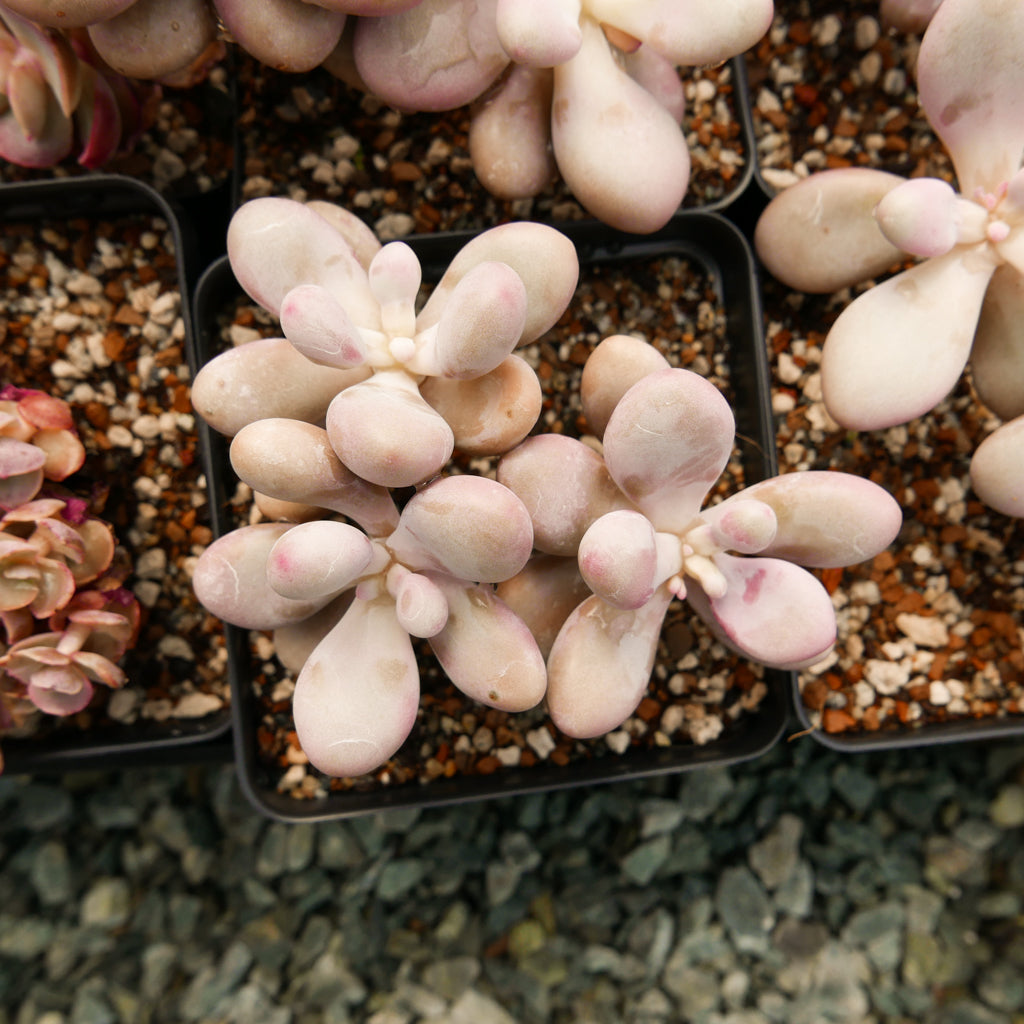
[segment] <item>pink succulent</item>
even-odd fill
[[[519,499],[495,481],[469,476],[440,478],[419,491],[399,514],[392,502],[390,517],[365,507],[369,486],[360,480],[361,498],[335,506],[365,528],[327,518],[298,525],[263,523],[239,529],[217,540],[200,556],[193,581],[199,601],[220,618],[247,628],[273,629],[285,647],[302,651],[292,708],[301,746],[314,765],[332,776],[358,775],[378,767],[397,751],[413,727],[419,702],[419,672],[410,637],[426,638],[453,684],[487,706],[518,712],[542,699],[546,682],[543,658],[527,626],[495,595],[492,585],[517,574],[529,558],[533,537],[529,516]]]
[[[832,291],[881,274],[909,255],[920,260],[857,297],[839,316],[826,338],[822,363],[823,398],[830,414],[845,428],[879,430],[928,413],[955,386],[969,360],[973,383],[982,401],[1005,421],[1024,416],[1024,346],[1019,325],[1024,321],[1024,128],[1016,100],[1024,91],[1024,5],[986,6],[967,0],[944,0],[932,17],[921,44],[916,71],[922,108],[954,162],[960,191],[934,178],[903,179],[869,168],[816,173],[775,197],[761,217],[754,240],[767,269],[787,284],[808,291]],[[971,471],[975,489],[983,500],[999,509],[1019,508],[1024,475],[1018,432],[1007,424],[993,433],[986,457]],[[993,474],[988,467],[998,465],[1009,472]]]
[[[701,506],[732,454],[735,425],[727,400],[709,382],[690,371],[663,367],[633,383],[618,376],[618,353],[606,362],[600,345],[587,364],[602,381],[603,402],[621,389],[603,436],[603,458],[581,442],[557,434],[532,437],[502,459],[497,477],[521,497],[532,515],[537,550],[558,556],[576,555],[582,577],[594,593],[572,610],[557,634],[548,657],[548,707],[555,724],[570,736],[591,737],[613,730],[635,710],[647,686],[665,613],[673,597],[683,598],[728,646],[763,664],[790,669],[814,663],[830,650],[837,629],[830,597],[820,581],[802,566],[837,567],[872,557],[894,539],[902,520],[898,504],[883,490],[865,479],[838,473],[800,473],[764,480],[707,509]]]
[[[533,370],[512,350],[537,338],[555,323],[575,291],[579,267],[573,243],[552,228],[524,222],[500,226],[478,236],[460,251],[421,310],[416,309],[422,270],[411,248],[400,241],[382,247],[360,222],[327,203],[302,204],[288,199],[269,198],[250,201],[235,214],[229,230],[228,251],[236,276],[248,294],[280,319],[285,337],[302,358],[280,355],[281,340],[242,346],[211,361],[195,378],[192,399],[197,410],[215,429],[235,434],[231,455],[252,464],[254,457],[278,458],[274,444],[247,427],[272,412],[287,419],[307,418],[326,425],[328,440],[343,463],[363,479],[387,487],[409,486],[430,479],[442,469],[456,447],[466,454],[498,454],[511,448],[531,430],[540,410],[540,387]],[[285,381],[266,372],[270,352],[275,365],[293,366],[296,375]]]

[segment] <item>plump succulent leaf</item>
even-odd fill
[[[825,340],[821,370],[824,401],[829,413],[844,427],[866,430],[898,425],[931,410],[954,387],[967,362],[982,302],[995,265],[985,251],[954,251],[945,256],[933,258],[891,277],[856,298],[839,316]]]
[[[518,65],[528,65],[538,68],[548,68],[572,59],[583,41],[579,23],[580,7],[579,0],[498,0],[495,15],[498,38],[507,55]]]
[[[360,366],[366,361],[367,347],[359,331],[352,323],[340,302],[323,286],[312,284],[302,284],[294,288],[285,295],[281,305],[280,318],[282,329],[288,340],[300,354],[316,364],[341,369],[349,369]]]
[[[243,289],[267,310],[278,317],[284,297],[295,287],[302,284],[319,284],[328,290],[345,309],[352,322],[360,327],[379,330],[379,306],[370,289],[365,271],[346,238],[333,224],[309,207],[294,200],[278,197],[263,197],[244,203],[235,213],[228,228],[227,249],[233,271]]]
[[[686,528],[697,514],[704,499],[725,468],[734,446],[735,421],[729,404],[720,391],[699,375],[685,369],[669,368],[649,374],[630,388],[615,407],[604,435],[604,458],[607,469],[624,494],[650,519],[656,530],[677,534]]]
[[[446,422],[423,398],[407,376],[395,373],[377,373],[372,377],[339,393],[332,402],[327,412],[326,427],[330,442],[341,461],[356,475],[381,487],[396,488],[415,485],[431,478],[440,472],[451,456],[454,448],[454,435]]]
[[[660,587],[648,603],[635,610],[618,609],[595,595],[582,602],[568,618],[556,638],[549,657],[547,703],[552,722],[566,735],[576,738],[590,738],[604,735],[620,726],[638,706],[648,686],[664,616],[671,598],[666,587]]]
[[[879,275],[899,262],[902,252],[885,237],[872,213],[882,198],[906,179],[872,168],[843,168],[817,172],[781,192],[772,199],[760,217],[755,228],[754,243],[759,257],[771,274],[794,289],[815,293],[829,293]]]
[[[533,524],[535,548],[547,554],[575,557],[582,537],[592,522],[612,509],[629,507],[629,502],[620,492],[599,455],[585,444],[564,435],[546,434],[529,438],[501,459],[496,478],[519,497],[527,509]]]
[[[309,617],[325,604],[326,600],[294,600],[280,595],[269,584],[267,578],[267,563],[273,546],[293,526],[276,523],[260,523],[242,527],[222,536],[209,545],[198,558],[193,575],[193,585],[197,598],[214,615],[244,629],[274,629]]]
[[[604,515],[592,524],[581,539],[578,558],[581,575],[593,592],[616,608],[636,610],[652,598],[656,584],[663,581],[657,579],[658,553],[655,532],[649,521],[640,513],[629,510],[617,510]]]
[[[970,355],[972,381],[982,401],[1002,419],[1008,420],[1024,414],[1024,278],[1016,268],[1003,265],[994,272],[983,302]]]
[[[1008,182],[1020,166],[1024,145],[1024,123],[1019,114],[1018,97],[1024,93],[1024,63],[1019,58],[1024,49],[1024,6],[1009,0],[944,0],[935,13],[921,42],[916,71],[920,103],[929,121],[953,158],[961,193],[970,198],[978,188],[993,192],[1001,183]]]
[[[345,22],[345,14],[322,5],[295,0],[212,0],[217,13],[235,42],[259,61],[279,71],[296,73],[310,71],[321,63],[338,44]]]
[[[513,576],[523,568],[533,547],[533,529],[527,509],[515,494],[506,487],[491,479],[466,475],[457,475],[436,480],[413,496],[403,509],[398,529],[388,538],[387,545],[401,563],[413,569],[434,569],[464,581],[495,583]]]
[[[443,590],[427,576],[419,573],[405,572],[401,577],[394,593],[397,617],[402,626],[412,637],[429,638],[438,634],[446,625],[449,615],[449,607]]]
[[[477,265],[490,261],[505,263],[514,270],[525,286],[528,300],[526,321],[520,341],[521,346],[535,341],[558,321],[573,296],[579,277],[579,263],[574,245],[566,236],[552,227],[534,222],[518,221],[491,228],[476,236],[459,250],[425,304],[417,319],[417,331],[424,331],[438,322],[450,295],[464,276]]]
[[[420,692],[418,666],[409,635],[398,623],[393,602],[386,597],[370,602],[357,599],[307,658],[296,682],[292,705],[298,741],[314,767],[334,777],[358,776],[378,768],[397,752],[415,724]]]
[[[519,713],[535,706],[544,698],[547,682],[547,673],[543,658],[535,640],[526,625],[497,596],[491,587],[467,584],[442,575],[431,574],[430,578],[444,593],[450,612],[445,628],[429,639],[431,648],[451,682],[468,696],[486,706]]]
[[[1003,514],[1018,518],[1024,517],[1024,415],[1000,426],[979,445],[972,458],[970,470],[971,484],[979,498],[988,506]]]
[[[614,335],[604,338],[589,355],[583,369],[580,388],[580,397],[589,428],[598,438],[602,437],[615,407],[629,388],[648,374],[668,367],[668,361],[655,347],[642,339],[631,335]]]
[[[271,549],[267,563],[267,582],[277,593],[294,600],[316,600],[333,596],[350,586],[369,565],[373,556],[373,547],[366,535],[348,524],[329,520],[320,520],[297,525],[283,534]]]
[[[222,434],[233,437],[243,426],[263,418],[289,418],[323,426],[329,404],[339,392],[367,377],[369,372],[366,368],[338,369],[319,365],[304,356],[286,338],[268,338],[255,340],[220,353],[202,367],[194,379],[191,394],[192,404],[196,411],[209,425]]]
[[[274,630],[272,636],[275,655],[287,672],[293,677],[297,676],[311,653],[320,642],[339,621],[354,599],[354,593],[351,589],[343,592],[318,611],[305,619],[283,625]]]
[[[624,55],[622,59],[623,67],[632,79],[659,102],[669,113],[677,124],[682,125],[685,115],[685,88],[677,68],[672,61],[648,46],[641,46],[637,49]]]
[[[255,490],[278,499],[326,508],[353,519],[372,537],[387,535],[398,523],[398,512],[387,490],[358,476],[342,463],[331,446],[326,430],[303,422],[280,418],[266,418],[249,423],[237,433],[230,446],[230,459],[237,475]]]
[[[467,381],[435,377],[426,378],[420,385],[421,396],[446,420],[454,435],[455,449],[466,455],[500,455],[510,450],[526,437],[535,425],[542,409],[542,391],[536,372],[520,357],[514,354],[505,358],[496,368],[481,376]]]
[[[4,6],[17,14],[38,24],[58,28],[68,29],[84,27],[92,23],[109,19],[133,4],[136,0],[4,0]]]
[[[690,159],[684,135],[672,115],[617,64],[599,25],[585,18],[583,44],[575,57],[554,69],[552,144],[561,175],[575,196],[590,213],[619,230],[646,234],[663,226],[680,205],[689,181]]]
[[[725,511],[743,507],[744,502],[753,500],[768,506],[774,511],[777,527],[771,540],[757,550],[762,554],[817,568],[849,566],[874,557],[894,541],[902,524],[902,509],[890,494],[872,481],[846,473],[823,471],[806,471],[778,476],[753,484],[714,508]]]
[[[813,664],[828,653],[835,641],[836,631],[835,613],[828,593],[819,580],[807,570],[791,562],[780,559],[719,554],[714,562],[729,583],[723,596],[710,598],[696,581],[687,580],[687,600],[691,607],[707,622],[726,645],[760,664],[785,669],[796,669]]]
[[[899,249],[926,258],[946,254],[958,241],[958,219],[961,212],[961,201],[951,185],[942,179],[923,177],[903,182],[882,197],[875,209],[875,218],[884,235]],[[984,218],[984,210],[975,204],[970,205]]]

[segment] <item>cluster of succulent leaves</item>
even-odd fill
[[[6,91],[12,110],[60,105],[65,121],[70,113],[63,72],[53,66],[73,46],[88,52],[91,63],[132,79],[152,79],[174,85],[194,83],[222,56],[228,38],[264,63],[282,71],[303,72],[322,64],[334,75],[403,111],[444,111],[473,104],[469,144],[471,160],[484,186],[502,199],[534,197],[560,174],[582,205],[594,216],[622,230],[645,233],[662,227],[679,206],[688,185],[690,160],[681,126],[686,100],[677,68],[719,64],[751,47],[766,31],[773,15],[773,0],[702,0],[683,4],[669,0],[226,0],[4,0],[0,7],[17,37]],[[66,154],[64,121],[40,122],[17,116],[15,138],[0,141],[0,153],[14,162],[53,162]],[[102,117],[117,109],[107,102]]]
[[[580,268],[573,245],[555,228],[522,221],[489,229],[463,247],[419,309],[420,265],[402,241],[381,245],[358,218],[328,203],[259,198],[240,207],[229,228],[228,252],[236,277],[249,295],[280,320],[283,337],[247,342],[214,358],[195,376],[192,404],[215,429],[231,436],[231,465],[253,491],[259,519],[216,540],[199,558],[192,582],[207,609],[242,628],[272,631],[279,659],[296,675],[293,709],[300,745],[315,766],[331,775],[358,775],[384,764],[410,735],[419,705],[419,672],[411,638],[425,638],[454,686],[485,705],[514,713],[545,701],[557,727],[574,737],[608,733],[629,718],[647,687],[663,617],[673,597],[684,598],[728,646],[769,665],[795,667],[821,659],[836,639],[833,606],[822,583],[802,566],[836,567],[871,557],[890,543],[900,527],[900,508],[881,487],[842,473],[805,473],[764,481],[711,508],[701,508],[734,449],[735,422],[728,403],[712,384],[690,371],[671,368],[645,339],[616,335],[600,344],[586,364],[581,401],[601,450],[560,435],[528,436],[540,413],[540,388],[535,373],[513,350],[540,337],[557,322],[574,294]],[[451,472],[453,454],[500,456],[496,479]]]
[[[779,280],[806,292],[832,292],[873,278],[909,261],[913,264],[862,293],[844,309],[825,338],[821,368],[823,396],[828,413],[843,427],[860,430],[882,429],[927,414],[954,388],[967,366],[978,398],[1002,423],[980,444],[971,461],[972,487],[985,504],[1009,516],[1024,516],[1024,124],[1017,104],[1024,93],[1024,4],[945,0],[941,3],[890,5],[916,8],[926,26],[917,61],[916,74],[921,107],[953,161],[958,187],[929,176],[907,180],[869,167],[817,172],[775,196],[758,223],[754,241],[765,265]]]
[[[117,689],[126,679],[117,662],[136,639],[139,616],[137,600],[122,586],[124,570],[114,565],[116,546],[111,526],[91,513],[89,500],[73,494],[59,485],[83,465],[85,453],[66,403],[43,392],[7,386],[0,391],[0,615],[4,635],[0,647],[0,730],[21,726],[38,711],[57,716],[71,715],[87,707],[98,684]]]

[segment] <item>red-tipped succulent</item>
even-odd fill
[[[867,480],[841,473],[801,473],[767,479],[705,509],[702,503],[728,462],[734,443],[735,423],[728,402],[712,384],[690,371],[662,366],[635,382],[621,372],[621,354],[631,341],[616,337],[606,351],[600,345],[587,363],[591,383],[582,396],[591,423],[607,418],[602,457],[584,443],[557,434],[530,438],[502,459],[497,477],[524,500],[533,521],[536,547],[545,554],[576,557],[581,575],[593,593],[572,610],[559,631],[548,656],[548,707],[555,724],[570,736],[595,737],[615,729],[633,712],[646,690],[664,617],[673,596],[685,600],[726,645],[765,665],[791,669],[814,663],[831,650],[836,629],[833,607],[823,584],[802,566],[838,568],[871,557],[892,542],[902,521],[899,506],[885,491]],[[651,351],[642,340],[630,339],[636,348]]]

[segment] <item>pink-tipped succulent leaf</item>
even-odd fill
[[[320,520],[297,525],[280,536],[271,549],[267,561],[267,583],[281,596],[297,601],[331,598],[352,585],[370,565],[374,554],[372,543],[362,532],[347,524],[330,520]]]
[[[668,367],[668,362],[655,347],[639,337],[627,335],[612,335],[602,340],[591,353],[584,364],[580,387],[580,398],[589,427],[598,438],[602,437],[615,407],[630,387],[651,373]]]
[[[970,472],[972,486],[978,496],[984,503],[1002,514],[1018,518],[1024,518],[1024,416],[1020,416],[1000,426],[979,445],[972,458]]]

